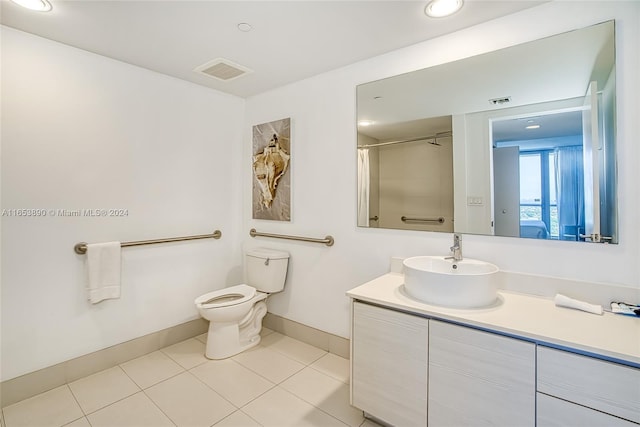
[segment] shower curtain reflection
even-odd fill
[[[560,147],[555,150],[556,189],[558,210],[559,236],[560,240],[579,240],[579,234],[584,233],[585,221],[584,182],[583,153],[582,146],[573,146],[571,147]]]
[[[369,227],[369,210],[370,188],[370,174],[369,149],[363,148],[358,148],[358,218],[357,225],[361,227]]]

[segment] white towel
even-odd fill
[[[571,308],[595,314],[601,315],[603,314],[603,310],[601,305],[590,304],[586,302],[570,298],[564,295],[560,294],[556,294],[554,300],[556,306]]]
[[[121,264],[121,247],[120,242],[107,242],[109,243],[88,244],[86,253],[89,281],[89,299],[92,304],[96,304],[106,299],[120,298]]]

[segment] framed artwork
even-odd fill
[[[279,120],[253,126],[253,146],[252,171],[253,175],[252,196],[252,205],[253,219],[263,219],[281,221],[291,221],[291,175],[289,171],[291,160],[290,117]]]

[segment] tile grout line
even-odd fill
[[[175,377],[181,374],[187,370],[178,363],[176,362],[167,355],[166,356],[178,366],[183,370],[164,379],[145,387],[140,386],[131,375],[128,374],[126,370],[122,365],[122,364],[118,365],[120,368],[135,385],[139,387],[141,391],[143,391],[158,384]],[[134,360],[147,356],[160,350],[155,351],[147,354],[131,360]],[[131,361],[124,362],[123,364]]]
[[[268,348],[281,354],[288,358],[308,366],[315,362],[326,355],[331,353],[330,352],[319,347],[309,344],[297,339],[281,333],[277,332],[271,332],[274,333],[278,333],[284,337],[286,337],[303,344],[314,348],[320,350],[324,353],[319,357],[308,363],[295,359],[288,355],[284,352],[275,348],[271,348],[272,345],[267,345],[259,344],[261,347]],[[268,337],[271,333],[267,335]]]
[[[181,364],[169,354],[164,352],[163,349],[158,350],[161,352],[178,365],[185,370],[188,371],[198,366],[200,366],[208,362],[211,359],[206,359],[206,360],[195,365],[189,368],[184,367],[182,364]]]
[[[262,424],[256,420],[250,415],[248,414],[244,411],[241,410],[243,409],[239,409],[239,411],[246,415],[248,417],[252,420],[256,422],[259,426],[263,426],[263,424]]]
[[[143,390],[133,381],[119,365],[116,366],[102,370],[97,372],[64,384],[69,390],[74,399],[80,408],[82,412],[84,417],[88,417],[88,415],[92,414],[122,400],[123,400]],[[138,389],[138,390],[133,393],[123,397],[119,399],[104,406],[102,406],[90,412],[86,412],[80,403],[70,384],[90,377],[104,372],[116,368],[114,367],[118,367],[133,383]]]
[[[302,363],[295,360],[287,357],[288,359],[301,364],[303,365],[303,368],[296,371],[285,378],[278,382],[274,383],[276,386],[280,384],[299,372],[308,366]],[[248,369],[255,373],[264,379],[268,381],[273,383],[273,381],[252,368],[243,364],[243,363],[234,360],[234,361],[247,369]],[[284,357],[286,357],[287,356],[280,354]]]
[[[293,396],[310,405],[314,408],[328,415],[337,420],[341,423],[348,426],[349,424],[329,413],[317,406],[313,403],[308,401],[302,397],[292,392],[281,386],[284,382],[303,371],[306,368],[310,368],[322,375],[326,376],[326,377],[345,385],[349,385],[338,379],[333,377],[312,367],[310,363],[300,370],[294,373],[264,392],[254,398],[238,409],[240,410],[261,397],[267,393],[275,388],[279,388],[280,390],[284,391]],[[254,372],[256,372],[246,366],[234,360],[235,362],[248,369]]]
[[[125,369],[121,365],[123,364],[118,365],[125,374],[140,390],[144,395],[175,427],[177,427],[177,425],[171,417],[162,410],[156,403],[146,392],[146,390],[156,385],[160,384],[173,378],[185,372],[189,372],[184,367],[160,349],[159,350],[160,352],[179,366],[183,371],[162,380],[156,383],[152,384],[145,388],[141,386],[129,375]],[[151,352],[146,355],[140,356],[140,358],[144,357],[155,352]],[[128,361],[123,363],[130,362]]]
[[[319,369],[315,367],[310,364],[308,367],[322,374],[326,375],[326,376],[342,383],[346,385],[349,385],[349,382],[346,382],[339,378],[335,377],[332,375],[326,373]]]
[[[191,375],[191,376],[211,390],[215,393],[225,401],[232,405],[237,410],[241,409],[240,408],[217,391],[211,387],[197,376],[189,370],[187,370],[187,373]],[[222,421],[220,420],[215,423]],[[223,419],[226,418],[225,416]]]
[[[210,360],[205,361],[188,369],[185,368],[185,370],[200,382],[213,391],[223,399],[228,402],[234,407],[238,410],[242,412],[250,418],[255,421],[251,416],[245,413],[242,409],[254,401],[275,388],[276,387],[283,382],[302,371],[305,368],[310,366],[310,365],[330,353],[320,348],[324,353],[320,356],[309,363],[308,364],[299,360],[293,358],[282,352],[275,349],[272,349],[260,343],[256,347],[260,347],[264,349],[268,349],[276,353],[281,355],[286,358],[295,362],[299,363],[305,367],[293,373],[278,383],[275,383],[268,378],[264,377],[261,373],[249,367],[234,359],[233,356],[227,359],[254,373],[262,378],[266,380],[273,385],[262,393],[256,396],[242,406],[240,407],[237,406],[232,402],[227,399],[192,372],[190,371],[209,362]],[[179,364],[179,363],[168,354],[164,353],[163,349],[158,350],[165,354],[172,360]],[[270,335],[276,331],[272,331],[265,336]],[[307,345],[315,348],[319,348],[308,344]],[[316,407],[312,405],[314,408],[321,409]],[[206,345],[206,341],[202,343]],[[320,373],[327,375],[321,372]],[[203,341],[197,340],[201,342]],[[220,422],[221,420],[217,421]],[[197,339],[197,337],[194,338]]]
[[[128,373],[123,369],[121,365],[116,365],[133,383],[138,389],[134,392],[126,396],[124,396],[106,405],[87,413],[78,402],[76,397],[73,391],[69,385],[69,383],[65,384],[70,390],[73,396],[90,425],[91,423],[88,416],[96,413],[113,405],[131,397],[141,392],[157,407],[154,401],[146,394],[145,389],[141,387],[138,383],[134,381]],[[148,388],[161,383],[174,377],[181,374],[181,372],[157,383],[146,388]],[[161,408],[157,408],[175,425],[176,425],[171,418],[168,417]],[[103,372],[102,370],[97,373]],[[114,368],[108,368],[109,370]],[[72,422],[78,419],[71,421]]]
[[[303,397],[298,395],[291,391],[290,391],[283,387],[280,387],[284,390],[297,397],[303,401],[309,404],[315,408],[325,413],[335,419],[346,425],[350,425],[339,418],[328,412],[311,402],[307,400]],[[342,385],[349,385],[342,381],[315,369],[311,365],[307,366],[307,367],[312,369],[320,374],[325,376],[338,382]],[[300,373],[301,371],[297,372]]]
[[[349,424],[327,412],[314,404],[313,403],[306,400],[301,396],[298,395],[290,391],[285,388],[278,385],[277,387],[278,387],[283,391],[308,404],[319,411],[327,415],[336,420],[342,424],[346,425],[344,426],[349,426]]]
[[[70,422],[63,425],[62,427],[64,427],[68,426],[73,423],[83,418],[86,420],[90,427],[91,426],[92,426],[90,422],[86,416],[87,415],[83,415],[83,416],[75,420],[71,421]]]
[[[75,394],[69,384],[70,383],[65,383],[65,385],[69,391],[73,398],[76,403],[80,409],[83,415],[83,416],[71,421],[66,424],[69,424],[76,421],[81,418],[86,418],[87,414],[86,415],[85,411],[80,404]],[[91,426],[90,421],[87,420]]]
[[[130,378],[133,383],[139,389],[133,393],[118,399],[106,405],[96,409],[88,413],[87,413],[78,402],[82,412],[84,413],[84,417],[88,420],[90,425],[91,424],[88,418],[89,415],[91,415],[112,405],[128,398],[144,390]],[[77,399],[73,393],[73,391],[69,385],[72,395],[73,395],[77,402]],[[125,374],[127,373],[121,368],[120,368]],[[112,369],[111,367],[107,369]],[[119,365],[116,366],[120,367]]]
[[[253,421],[259,426],[262,427],[264,427],[264,425],[260,423],[240,408],[238,408],[234,413],[230,414],[222,419],[218,421],[213,425],[210,427],[213,427],[227,418],[231,416],[237,412],[240,412],[249,418]]]
[[[146,392],[143,388],[142,392],[149,400],[172,424],[177,427],[177,425],[171,417],[163,411],[163,409],[159,407],[159,406]]]
[[[263,392],[253,398],[243,405],[242,406],[238,406],[231,402],[202,380],[196,375],[189,371],[189,373],[195,377],[199,381],[212,390],[218,394],[224,399],[230,403],[236,408],[241,411],[244,407],[278,386],[278,384],[273,382],[267,378],[260,375],[255,371],[251,369],[230,357],[231,358],[227,358],[232,362],[237,364],[243,368],[248,370],[257,375],[271,384],[273,385]],[[251,417],[243,411],[242,412],[246,415],[253,419],[252,417]],[[196,367],[192,368],[195,369]]]
[[[272,351],[281,355],[288,359],[301,364],[305,366],[309,366],[314,363],[321,358],[325,356],[330,353],[327,351],[311,345],[307,344],[308,345],[312,347],[316,348],[324,352],[322,355],[312,361],[308,363],[305,362],[294,358],[282,351],[275,348],[271,348],[271,346],[269,345],[258,344],[255,348],[258,347]],[[253,372],[253,369],[247,367],[247,368],[252,370]],[[302,343],[304,342],[297,340],[296,340]],[[237,362],[238,363],[242,364],[243,363]],[[238,354],[242,354],[242,351],[241,353]]]
[[[273,389],[279,384],[274,383],[270,380],[265,378],[260,375],[259,376],[267,381],[272,384],[272,386],[243,405],[239,407],[234,404],[227,399],[211,387],[197,376],[189,371],[189,373],[195,377],[199,381],[212,390],[222,397],[223,399],[227,401],[238,410],[240,410],[244,407]],[[231,358],[228,358],[229,360],[254,373],[256,372],[252,370]],[[252,417],[245,413],[248,416],[253,419]]]

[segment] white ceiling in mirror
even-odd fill
[[[426,117],[441,116],[443,112],[457,114],[540,103],[553,99],[566,99],[583,96],[590,81],[594,79],[604,82],[601,64],[612,64],[614,54],[612,50],[603,50],[603,46],[612,41],[608,37],[610,30],[607,26],[592,26],[587,28],[484,54],[365,84],[358,86],[358,119],[372,120],[376,124],[366,129],[367,135],[375,137],[379,131],[381,140],[388,133],[385,127],[389,124],[411,121]],[[509,103],[494,105],[489,100],[510,97]]]
[[[498,143],[509,141],[516,141],[534,139],[541,139],[553,137],[561,137],[580,134],[582,131],[582,115],[581,111],[569,111],[564,113],[539,115],[523,118],[504,120],[494,122],[492,127],[494,142]],[[531,125],[539,127],[527,129]]]
[[[404,122],[390,123],[382,127],[376,127],[374,123],[366,127],[358,126],[358,133],[372,137],[380,141],[387,141],[393,139],[410,138],[418,136],[426,136],[425,132],[432,134],[451,131],[451,116],[444,116],[440,117],[435,117],[425,118]],[[372,132],[368,132],[371,128]]]

